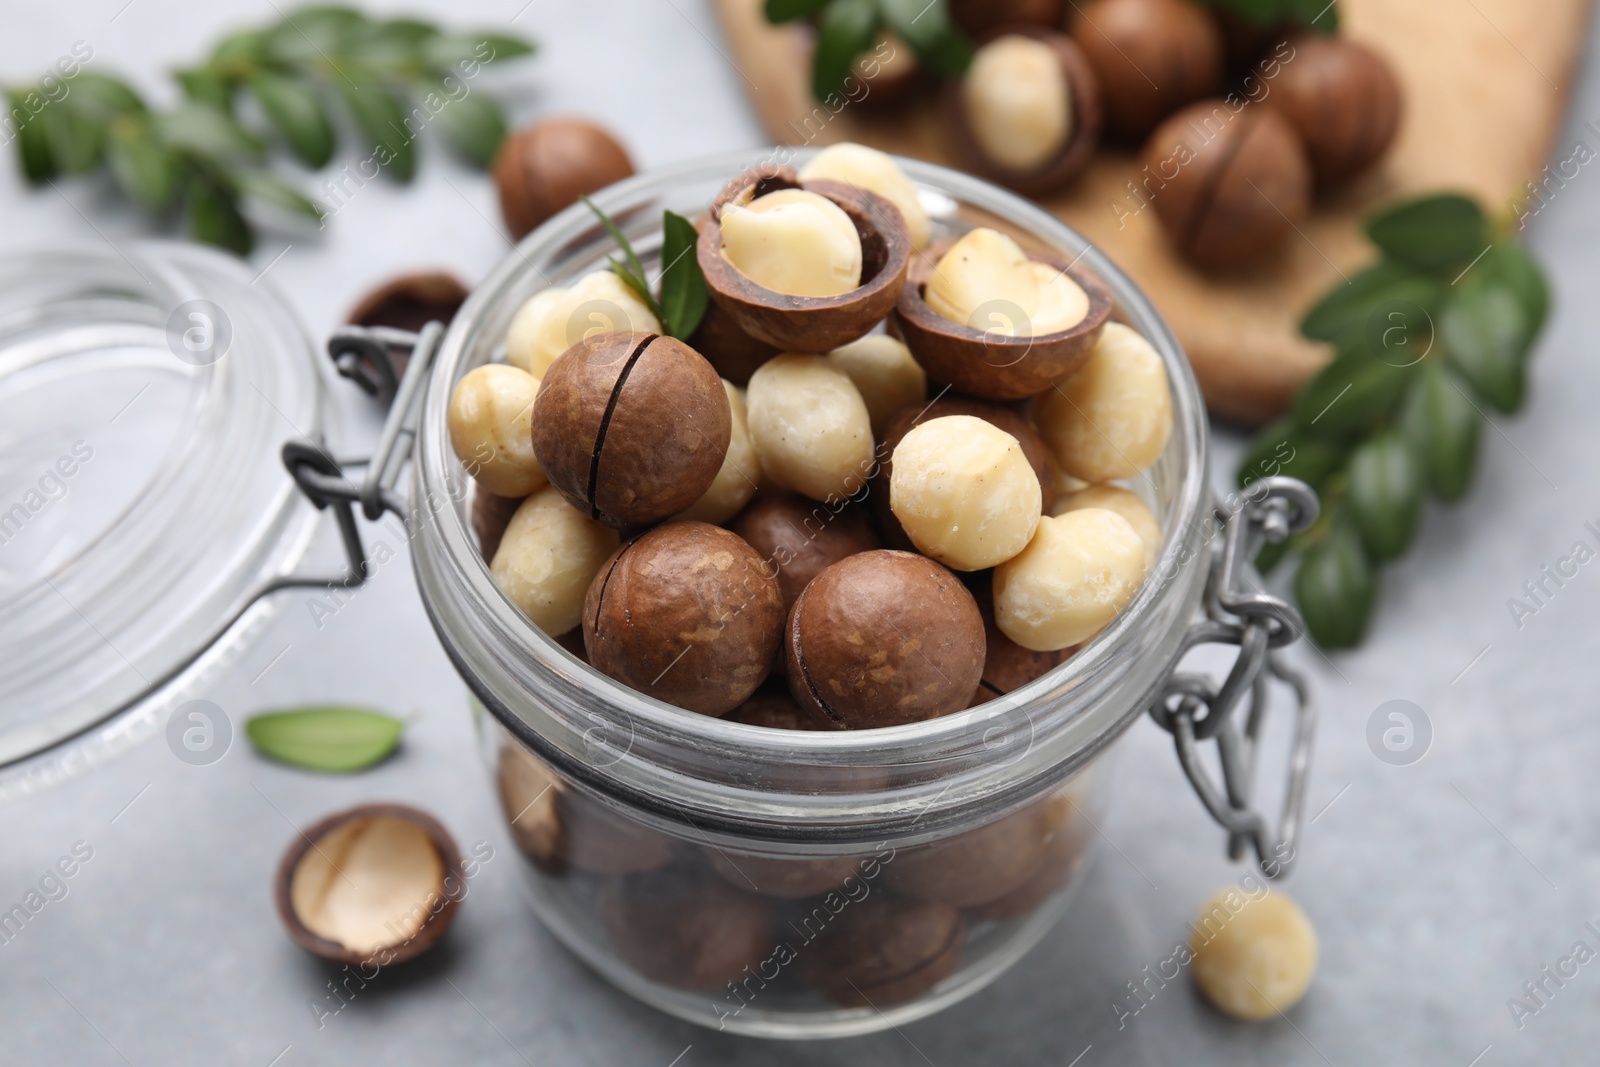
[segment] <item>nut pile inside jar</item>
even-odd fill
[[[822,151],[801,171],[772,166],[734,176],[699,220],[694,251],[711,301],[689,337],[670,337],[648,300],[608,272],[535,294],[512,318],[503,362],[477,367],[459,382],[449,407],[451,445],[476,482],[473,523],[494,580],[530,621],[603,674],[687,711],[780,728],[858,729],[922,721],[983,703],[1040,677],[1102,631],[1135,596],[1159,548],[1160,527],[1141,495],[1125,487],[1163,454],[1173,421],[1163,360],[1140,334],[1112,319],[1110,292],[1093,273],[987,227],[935,241],[914,187],[890,157],[852,144]],[[770,711],[786,690],[800,715]]]

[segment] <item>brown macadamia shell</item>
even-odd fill
[[[965,946],[966,930],[960,911],[942,903],[901,899],[876,891],[856,901],[836,896],[843,907],[820,926],[821,932],[797,953],[796,972],[803,982],[833,1002],[850,1007],[884,1007],[911,1001],[936,986],[956,969]],[[819,915],[831,914],[826,897]]]
[[[1292,57],[1281,62],[1278,73],[1262,103],[1282,114],[1303,138],[1313,171],[1320,182],[1331,183],[1347,179],[1372,167],[1387,151],[1396,137],[1402,119],[1403,99],[1399,83],[1389,64],[1369,47],[1349,39],[1307,33],[1291,37]]]
[[[758,895],[739,890],[701,867],[683,865],[609,882],[601,888],[597,904],[618,956],[648,980],[686,990],[714,990],[742,976],[746,968],[753,969],[771,953],[777,935],[771,904]]]
[[[583,622],[585,644],[592,667],[644,694],[688,710],[719,716],[744,703],[767,677],[778,648],[785,613],[777,579],[760,555],[735,533],[704,523],[688,521],[663,524],[623,544],[596,574],[585,600]]]
[[[504,220],[513,237],[520,239],[555,214],[585,196],[632,175],[635,171],[626,151],[611,134],[588,120],[570,116],[556,116],[534,123],[507,136],[492,165]]]
[[[1225,68],[1226,51],[1222,33],[1210,11],[1191,0],[1092,0],[1076,8],[1070,32],[1096,73],[1103,91],[1108,129],[1122,138],[1141,138],[1179,107],[1212,94],[1220,87]]]
[[[852,504],[836,509],[797,494],[782,493],[760,498],[748,506],[731,525],[731,530],[745,540],[776,571],[786,614],[805,587],[826,568],[847,557],[882,547],[865,513]]]

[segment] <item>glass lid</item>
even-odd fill
[[[154,242],[117,250],[106,245],[59,248],[0,257],[0,797],[44,783],[136,740],[193,687],[201,672],[236,653],[272,603],[251,604],[262,583],[293,568],[306,549],[317,513],[299,499],[278,455],[284,440],[324,433],[323,391],[312,344],[284,303],[239,260],[197,246]]]

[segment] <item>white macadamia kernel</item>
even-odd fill
[[[1089,297],[1071,277],[1049,264],[1031,260],[1013,238],[992,229],[979,228],[967,233],[942,257],[925,287],[924,300],[941,316],[981,331],[1009,337],[1042,336],[1070,329],[1082,321],[1089,312]]]
[[[523,370],[500,364],[488,364],[476,368],[463,377],[454,389],[448,411],[448,431],[454,452],[481,487],[494,494],[514,498],[526,496],[547,484],[547,478],[533,450],[531,426],[533,406],[541,380]]]
[[[837,205],[819,194],[798,189],[783,189],[742,204],[728,203],[721,212],[722,254],[733,267],[756,284],[781,294],[799,297],[834,297],[853,291],[861,284],[862,252],[860,236],[849,216]]]
[[[1041,518],[1042,493],[1038,478],[1016,438],[983,420],[970,416],[947,416],[920,423],[905,435],[894,451],[890,483],[890,508],[920,552],[956,570],[973,571],[995,566],[1019,554],[1030,544]]]
[[[1053,160],[1067,143],[1072,130],[1071,93],[1059,56],[1048,44],[1023,35],[1005,35],[978,49],[961,85],[962,97],[972,135],[987,158],[1014,171],[1031,171]]]
[[[697,502],[676,518],[684,520],[695,520],[720,525],[738,514],[755,494],[762,480],[762,471],[754,443],[749,434],[744,390],[724,379],[723,384],[730,406],[732,430],[724,461],[712,484]]]
[[[874,435],[880,435],[889,418],[901,407],[926,401],[927,376],[903,342],[886,334],[871,334],[832,351],[827,355],[828,361],[844,372],[856,386],[867,406]]]
[[[491,563],[491,573],[504,593],[537,626],[552,637],[562,635],[579,624],[588,587],[601,565],[619,543],[618,533],[575,510],[554,487],[547,486],[524,501],[513,515]]]
[[[1107,323],[1095,348],[1083,366],[1066,381],[1038,396],[1034,406],[1034,422],[1064,471],[1093,483],[1129,478],[1145,470],[1159,458],[1171,434],[1173,419],[1168,379],[1161,357],[1145,339],[1124,324]]]
[[[840,143],[825,148],[799,171],[799,177],[804,181],[819,179],[839,181],[873,193],[886,199],[898,209],[904,220],[908,239],[916,251],[926,246],[929,236],[929,220],[914,186],[890,155],[856,143]],[[901,47],[907,57],[912,53],[902,43]]]
[[[867,406],[848,376],[822,356],[783,354],[768,361],[753,374],[747,386],[748,426],[763,470],[775,484],[821,501],[854,495],[869,481],[874,469],[874,443]]]
[[[1033,651],[1054,651],[1085,643],[1102,630],[1133,597],[1143,580],[1145,548],[1133,526],[1113,511],[1090,508],[1041,518],[1032,540],[1023,551],[995,568],[993,579],[995,619],[1000,630],[1014,642]]]
[[[310,932],[355,952],[366,953],[403,943],[418,933],[445,889],[446,870],[439,851],[425,829],[409,819],[386,815],[351,819],[323,834],[297,864],[290,879],[289,894],[292,911]]]
[[[1057,500],[1051,510],[1052,516],[1059,516],[1067,512],[1087,508],[1101,508],[1115,512],[1127,520],[1139,535],[1145,547],[1146,574],[1153,565],[1162,543],[1162,530],[1150,508],[1138,495],[1129,490],[1114,485],[1093,485],[1064,495]]]
[[[1236,1018],[1258,1021],[1274,1018],[1301,1000],[1314,977],[1319,948],[1314,928],[1298,906],[1278,890],[1263,896],[1249,896],[1232,886],[1216,894],[1204,906],[1191,931],[1192,974],[1199,989],[1218,1010]]]
[[[615,332],[661,333],[662,324],[636,293],[611,271],[597,271],[584,276],[570,288],[551,288],[534,295],[514,314],[506,339],[506,362],[542,379],[549,366],[569,348],[594,333]]]

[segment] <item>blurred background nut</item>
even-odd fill
[[[501,590],[533,623],[550,636],[561,635],[577,626],[582,617],[584,598],[592,578],[618,544],[618,533],[573,509],[553,487],[547,487],[521,502],[506,528],[489,568]]]
[[[822,356],[785,354],[766,363],[752,375],[747,392],[748,425],[764,471],[776,484],[822,501],[853,496],[867,484],[873,469],[873,440],[869,413],[859,391],[845,373]]]
[[[1062,25],[1066,11],[1066,0],[950,0],[949,9],[951,19],[971,36],[980,36],[998,27],[1020,24],[1054,28]]]
[[[1264,103],[1286,117],[1304,141],[1317,180],[1330,183],[1354,176],[1372,166],[1386,153],[1397,133],[1403,112],[1400,85],[1389,64],[1370,48],[1346,38],[1302,33],[1290,39],[1293,57],[1282,62]]]
[[[1220,87],[1225,65],[1225,49],[1222,33],[1211,13],[1192,0],[1094,0],[1076,7],[1070,31],[1098,77],[1104,93],[1107,128],[1125,138],[1142,138],[1162,119],[1184,105],[1212,94]]]
[[[1046,652],[1084,644],[1108,625],[1136,594],[1144,577],[1145,547],[1128,521],[1112,511],[1090,508],[1042,518],[1034,538],[1023,552],[994,569],[994,618],[1002,633],[1025,648]]]
[[[625,150],[611,134],[592,122],[576,117],[550,117],[508,135],[492,165],[504,221],[514,237],[520,239],[558,212],[587,195],[632,175],[635,170]]]
[[[542,378],[552,363],[574,345],[597,334],[633,332],[640,333],[662,333],[662,324],[635,292],[610,271],[597,271],[581,277],[572,287],[551,287],[532,296],[514,315],[506,338],[506,359],[509,364]]]
[[[1049,844],[1062,827],[1058,812],[1045,802],[1037,802],[981,827],[936,842],[899,850],[886,869],[887,885],[897,894],[919,900],[937,901],[959,908],[976,906],[1005,896],[1032,878],[1043,865]]]
[[[366,294],[349,313],[348,322],[360,326],[383,326],[417,332],[429,321],[437,321],[448,325],[469,294],[467,287],[451,274],[443,272],[428,272],[399,276]]]
[[[590,663],[598,670],[640,692],[691,711],[720,716],[746,701],[767,677],[777,651],[783,620],[783,603],[777,579],[754,549],[731,531],[699,522],[672,522],[656,528],[624,544],[597,573],[584,604],[584,637]]]
[[[575,868],[598,874],[621,875],[652,871],[667,866],[674,857],[673,838],[618,811],[574,785],[560,782],[556,791],[563,857]]]
[[[806,984],[834,1002],[848,1007],[885,1007],[917,998],[954,972],[965,946],[965,927],[959,910],[941,903],[900,899],[876,892],[861,899],[848,901],[823,929],[814,942],[799,950],[795,971]]]
[[[832,297],[849,293],[860,285],[862,278],[862,242],[853,222],[843,209],[824,196],[801,189],[781,189],[743,203],[729,202],[721,211],[722,254],[728,263],[752,282],[778,294],[801,297]]]
[[[1093,833],[1091,822],[1077,809],[1079,786],[1069,783],[1047,798],[1041,805],[1041,817],[1050,831],[1038,870],[1024,882],[1000,897],[965,909],[968,916],[974,919],[1004,920],[1021,917],[1031,913],[1063,889],[1077,873],[1086,857]]]
[[[1147,574],[1153,566],[1162,544],[1163,535],[1159,524],[1146,503],[1135,493],[1114,485],[1092,485],[1058,498],[1050,513],[1055,516],[1086,508],[1101,508],[1115,512],[1128,521],[1138,535],[1145,548],[1145,569]]]
[[[729,444],[721,466],[712,483],[698,501],[680,514],[677,518],[721,524],[737,515],[755,494],[762,480],[760,461],[748,429],[747,408],[744,390],[724,379],[723,385],[730,409],[731,429]]]
[[[925,421],[911,429],[896,447],[890,485],[890,507],[919,551],[956,570],[973,571],[991,567],[1021,552],[1032,538],[1041,514],[1042,492],[1038,478],[1016,438],[977,417],[957,415]]]
[[[886,334],[872,334],[827,353],[829,362],[845,373],[856,387],[866,405],[874,434],[880,434],[889,419],[897,410],[908,405],[921,405],[926,397],[927,375],[902,341]]]
[[[772,953],[777,935],[772,909],[766,899],[736,888],[702,868],[684,865],[607,882],[599,892],[598,907],[618,955],[647,979],[684,990],[715,990],[743,976],[746,968],[754,969]]]
[[[706,858],[718,875],[735,887],[780,899],[797,899],[823,894],[839,887],[856,872],[860,858],[849,856],[810,857],[762,854],[712,847],[703,850]]]
[[[1133,477],[1154,463],[1166,446],[1172,430],[1172,412],[1169,383],[1160,357],[1149,343],[1131,328],[1108,322],[1087,362],[1063,384],[1039,396],[1034,405],[1034,420],[1040,434],[1065,472],[1093,483]]]
[[[1294,1006],[1304,995],[1314,975],[1318,954],[1316,932],[1300,908],[1278,890],[1256,897],[1247,896],[1234,886],[1217,893],[1204,905],[1191,930],[1190,949],[1194,957],[1192,969],[1197,987],[1219,1011],[1238,1018],[1256,1021],[1270,1019]]]
[[[732,435],[732,416],[727,391],[711,366],[684,343],[667,336],[633,333],[607,333],[577,343],[551,365],[540,388],[533,413],[532,443],[551,484],[574,506],[599,521],[618,528],[659,522],[689,508],[711,487],[723,465]]]
[[[773,683],[768,683],[737,708],[723,717],[728,721],[773,729],[811,731],[823,728],[797,704],[786,689],[776,688]]]
[[[901,214],[912,249],[919,250],[926,246],[929,236],[929,221],[916,189],[892,157],[885,153],[860,144],[842,143],[826,147],[799,171],[801,180],[826,179],[843,182],[879,195],[895,206]],[[898,44],[896,55],[913,56],[910,48],[903,41]]]
[[[1159,125],[1145,145],[1141,161],[1154,177],[1151,201],[1172,243],[1180,253],[1202,267],[1224,268],[1256,263],[1281,249],[1309,213],[1312,189],[1310,165],[1302,138],[1278,112],[1237,98],[1232,102],[1212,98],[1188,106]]]
[[[966,708],[980,678],[983,660],[983,622],[972,596],[952,573],[927,558],[910,553],[878,550],[851,556],[827,568],[805,588],[791,611],[785,640],[790,689],[799,704],[832,728],[855,729],[894,725],[924,720]]]
[[[448,430],[453,450],[479,485],[492,493],[507,497],[525,497],[548,483],[535,454],[532,439],[532,414],[540,383],[533,375],[503,364],[487,364],[473,369],[458,382],[448,408]]]
[[[837,510],[792,493],[778,493],[753,502],[730,527],[760,555],[769,569],[776,572],[786,614],[805,587],[825,569],[843,558],[882,547],[864,513],[853,504]]]
[[[501,807],[516,845],[536,866],[550,874],[559,874],[565,867],[565,847],[557,801],[561,791],[559,780],[551,769],[519,745],[508,742],[501,745],[498,756],[496,781]]]

